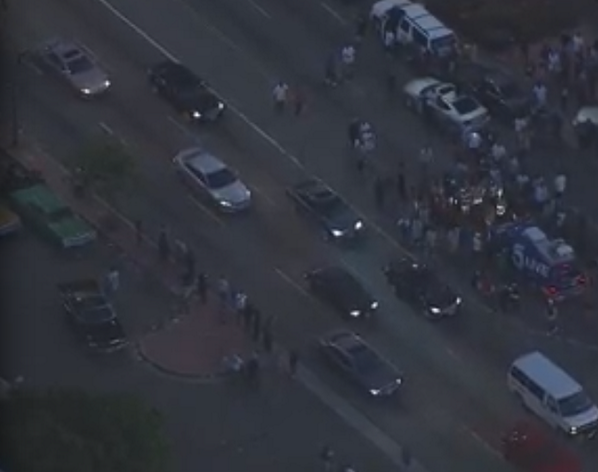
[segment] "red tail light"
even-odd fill
[[[558,294],[558,290],[557,288],[553,286],[548,286],[550,287],[546,287],[543,289],[546,296],[548,297],[552,297]]]

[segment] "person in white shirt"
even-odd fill
[[[384,47],[387,53],[391,53],[393,52],[396,45],[396,36],[391,30],[387,30],[384,35]]]
[[[483,141],[481,135],[477,132],[472,132],[468,134],[467,139],[467,146],[470,151],[477,151],[481,146]]]
[[[573,49],[575,53],[579,53],[583,50],[584,44],[585,42],[583,37],[580,32],[576,32],[573,37],[572,40]]]
[[[547,103],[547,87],[541,82],[537,82],[534,86],[532,90],[536,104],[537,108],[544,108]]]
[[[567,183],[567,176],[562,172],[561,172],[555,176],[554,181],[554,188],[555,198],[558,199],[562,198],[565,192]]]
[[[506,157],[507,153],[505,146],[497,142],[495,142],[492,147],[491,150],[491,155],[494,161],[498,163],[502,161]]]
[[[349,44],[342,48],[341,53],[341,60],[343,65],[344,73],[345,78],[351,78],[353,74],[353,70],[356,58],[356,51],[353,45]]]
[[[281,81],[276,84],[273,90],[273,95],[275,110],[279,112],[283,112],[287,101],[289,87],[285,82]]]

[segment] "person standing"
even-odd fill
[[[285,107],[287,102],[289,86],[283,81],[279,81],[273,90],[274,107],[276,112],[280,113],[284,112]]]
[[[341,59],[343,67],[343,77],[345,80],[349,80],[353,78],[354,74],[354,70],[356,58],[356,51],[355,47],[351,44],[347,44],[342,48],[341,53]]]
[[[197,277],[197,292],[199,296],[200,302],[204,305],[208,302],[208,282],[206,274],[202,272],[200,272]]]
[[[242,291],[237,291],[235,295],[234,303],[235,307],[235,311],[237,316],[237,323],[241,324],[246,315],[247,308],[248,302],[248,298],[246,294]]]
[[[217,288],[218,292],[219,304],[219,311],[223,324],[226,320],[225,317],[227,312],[230,307],[231,299],[231,287],[229,281],[223,276],[221,276],[218,281]]]
[[[335,453],[333,449],[329,445],[324,445],[320,452],[320,458],[323,464],[325,472],[332,472],[334,467]]]
[[[170,243],[169,238],[168,231],[165,225],[162,225],[158,238],[158,250],[160,262],[164,263],[167,262],[170,257],[171,250],[170,249]]]
[[[294,116],[300,116],[304,112],[306,103],[306,97],[305,90],[300,86],[295,86],[291,91],[291,97],[293,106],[293,110]]]
[[[546,301],[546,308],[547,330],[547,334],[551,335],[555,334],[558,330],[558,325],[557,321],[558,317],[558,309],[555,300],[552,298],[548,298]]]
[[[120,274],[118,270],[115,266],[112,266],[106,274],[104,286],[105,286],[105,291],[108,296],[114,295],[118,291],[120,284]]]
[[[554,195],[558,202],[561,200],[565,192],[567,183],[567,177],[565,172],[561,171],[554,177]]]

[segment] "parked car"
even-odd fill
[[[21,221],[18,215],[9,209],[9,207],[2,203],[0,203],[0,236],[6,236],[15,233],[21,229]]]
[[[148,71],[148,79],[154,91],[170,103],[178,113],[188,120],[202,122],[213,122],[220,118],[224,112],[226,107],[224,101],[213,92],[205,81],[198,76],[189,68],[179,63],[170,60],[166,60],[151,67]]]
[[[431,120],[443,130],[459,135],[466,131],[470,131],[482,129],[488,124],[490,117],[488,110],[473,97],[457,89],[455,85],[437,80],[431,77],[425,77],[412,80],[405,85],[403,89],[406,106],[419,114],[428,114]]]
[[[70,325],[89,349],[107,352],[114,351],[125,347],[127,343],[126,335],[113,307],[104,294],[98,281],[91,279],[83,279],[57,285],[59,293]]]
[[[189,148],[178,153],[173,161],[178,173],[194,192],[198,193],[201,198],[206,200],[216,207],[219,211],[226,213],[233,213],[245,210],[250,207],[252,199],[250,190],[226,164],[212,154],[200,148]]]
[[[348,270],[341,267],[333,266],[327,266],[310,271],[304,276],[311,291],[317,297],[331,306],[344,317],[349,319],[353,318],[368,318],[377,310],[379,303]]]
[[[77,92],[80,96],[87,97],[95,96],[106,92],[112,85],[108,75],[102,68],[91,52],[81,44],[75,41],[61,38],[57,38],[46,41],[33,51],[35,64],[59,78]]]
[[[388,282],[393,288],[397,296],[411,305],[416,311],[433,320],[454,316],[459,312],[462,301],[449,286],[441,281],[432,269],[425,265],[416,263],[405,259],[393,261],[383,269]]]
[[[374,397],[388,397],[398,392],[403,383],[403,376],[401,372],[355,333],[348,331],[336,331],[323,336],[319,341],[320,350],[328,361],[337,369],[346,376],[368,395]]]
[[[503,458],[524,472],[582,472],[581,461],[567,448],[559,442],[553,439],[538,427],[523,421],[516,424],[503,438]]]
[[[324,235],[325,239],[337,241],[353,239],[362,234],[364,230],[364,224],[359,215],[333,190],[320,180],[316,178],[311,178],[295,185],[288,189],[287,193],[294,203],[298,211],[317,225]]]
[[[510,121],[518,117],[530,115],[532,102],[531,96],[519,83],[516,78],[504,70],[476,62],[468,61],[457,63],[453,72],[446,77],[447,81],[455,84],[460,88],[472,94],[489,110],[492,115],[498,118]]]
[[[30,187],[15,191],[9,195],[9,201],[14,210],[22,219],[25,224],[29,224],[49,240],[63,248],[69,248],[87,245],[97,239],[96,231],[86,222],[78,216],[44,184],[38,184]]]

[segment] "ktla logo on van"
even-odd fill
[[[521,244],[515,244],[512,249],[512,262],[515,267],[516,268],[521,271],[528,270],[544,278],[549,278],[549,266],[536,258],[531,257],[525,253],[525,247]]]

